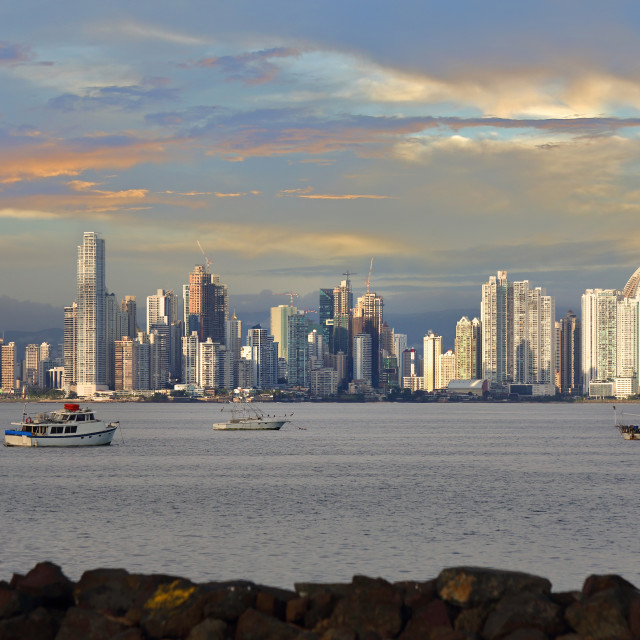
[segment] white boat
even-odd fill
[[[627,440],[640,440],[640,424],[628,424],[624,419],[624,412],[622,412],[622,417],[620,423],[618,420],[615,405],[614,407],[615,421],[615,425],[624,439]],[[633,415],[636,417],[640,417],[633,414],[627,414],[629,415]]]
[[[88,408],[81,409],[78,404],[69,403],[64,405],[63,409],[37,414],[33,416],[23,413],[22,421],[11,423],[16,429],[5,429],[5,446],[36,447],[65,447],[109,445],[119,425],[118,421],[106,423],[96,418],[94,412]]]
[[[241,402],[234,405],[231,410],[231,418],[225,422],[213,423],[213,430],[279,430],[285,423],[289,422],[286,415],[281,417],[265,414],[261,409],[246,402]]]

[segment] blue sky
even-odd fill
[[[264,304],[271,292],[295,291],[312,301],[319,287],[335,286],[348,269],[361,291],[373,256],[372,289],[384,296],[387,310],[421,313],[478,306],[481,284],[500,268],[508,270],[512,279],[528,279],[557,297],[559,308],[575,307],[586,287],[621,287],[639,264],[640,67],[638,63],[639,3],[560,0],[531,2],[452,2],[156,1],[94,3],[27,1],[0,5],[0,216],[1,296],[62,306],[74,300],[76,248],[84,230],[99,231],[107,242],[107,285],[113,293],[144,298],[160,288],[180,290],[194,264],[202,261],[198,240],[232,294]]]

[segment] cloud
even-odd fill
[[[66,140],[40,137],[15,139],[3,138],[4,144],[0,145],[0,183],[10,184],[24,180],[62,176],[77,176],[87,170],[116,169],[126,169],[142,163],[157,163],[169,160],[168,147],[181,146],[184,142],[166,139],[147,139],[128,134],[119,135],[96,135]]]
[[[60,217],[58,214],[46,211],[27,210],[21,209],[6,208],[4,209],[0,209],[0,219],[33,220],[43,220],[56,219]]]
[[[0,41],[0,65],[10,65],[32,61],[33,56],[29,47],[25,45],[15,43],[11,43],[4,41]]]
[[[229,81],[238,81],[248,85],[254,85],[263,84],[274,79],[278,72],[278,67],[271,60],[301,56],[302,52],[298,49],[281,47],[231,56],[226,56],[203,58],[194,63],[182,65],[186,67],[193,66],[203,68],[213,68],[221,70]]]
[[[231,193],[214,192],[214,195],[218,198],[234,198],[246,196],[248,195],[246,192],[242,193],[243,192]]]
[[[48,105],[55,110],[66,111],[77,111],[81,110],[88,111],[114,107],[129,110],[139,110],[163,101],[174,101],[178,96],[177,90],[158,85],[154,82],[155,86],[130,85],[124,86],[89,87],[84,90],[82,95],[71,93],[66,93],[49,100]]]
[[[143,40],[148,40],[177,45],[182,46],[197,46],[211,44],[211,40],[198,36],[191,35],[169,28],[148,23],[143,23],[132,21],[106,23],[92,28],[93,33],[105,36],[112,42],[114,38],[121,39],[125,38],[136,41]]]
[[[279,197],[293,197],[311,199],[342,200],[371,199],[387,199],[392,196],[361,194],[313,194],[313,188],[309,186],[303,189],[287,189],[279,191],[277,195]]]

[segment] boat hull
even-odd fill
[[[69,447],[92,446],[103,446],[110,445],[114,436],[117,427],[107,427],[106,429],[87,433],[73,434],[60,434],[43,436],[41,435],[34,435],[30,432],[11,430],[5,430],[5,446],[30,447]]]
[[[245,421],[218,423],[213,423],[213,430],[279,430],[288,420],[247,420]]]

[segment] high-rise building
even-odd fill
[[[124,336],[119,340],[115,340],[115,390],[127,392],[138,390],[138,342],[132,339],[128,336]]]
[[[189,285],[183,288],[185,312],[185,335],[189,335],[193,330],[198,331],[199,339],[203,341],[210,337],[219,344],[225,344],[225,330],[228,319],[228,293],[226,285],[220,283],[219,276],[209,273],[207,267],[203,265],[196,265],[189,277]]]
[[[635,389],[632,394],[637,394],[638,390],[637,384],[639,357],[639,342],[638,338],[639,322],[639,298],[622,297],[617,303],[616,318],[616,379],[625,378],[632,380],[631,386]]]
[[[370,386],[372,385],[373,367],[373,363],[374,355],[372,349],[372,341],[370,333],[357,333],[353,339],[353,376],[354,380],[361,381]]]
[[[438,374],[437,389],[446,389],[450,381],[457,379],[457,371],[456,354],[451,350],[448,351],[439,355],[437,364]]]
[[[498,271],[496,276],[491,276],[488,282],[482,285],[481,313],[482,333],[482,354],[483,378],[496,385],[503,385],[513,378],[512,366],[514,361],[509,357],[513,349],[513,289],[508,283],[506,271]]]
[[[398,375],[398,385],[402,388],[402,381],[404,374],[404,353],[407,348],[408,334],[394,333],[394,353],[397,359]]]
[[[23,371],[23,383],[31,387],[38,386],[39,354],[39,348],[37,344],[28,344],[25,349],[25,357]]]
[[[587,289],[583,295],[581,303],[582,311],[582,387],[585,394],[589,394],[589,383],[593,381],[613,381],[616,375],[617,353],[617,313],[618,301],[623,297],[618,290]]]
[[[107,390],[107,341],[105,267],[105,241],[95,232],[84,232],[82,245],[78,246],[77,281],[78,328],[77,333],[77,392],[79,396],[92,396],[97,390]]]
[[[560,322],[561,327],[560,334],[560,392],[564,395],[574,395],[582,393],[581,379],[582,375],[581,360],[581,322],[576,316],[574,312],[570,310],[567,314]]]
[[[77,333],[78,311],[77,303],[75,302],[70,306],[64,308],[64,339],[63,346],[64,368],[64,376],[63,387],[68,392],[77,385],[77,358],[78,354],[77,341]]]
[[[15,342],[9,342],[8,344],[4,344],[0,347],[1,357],[0,355],[1,386],[3,393],[13,393],[17,390],[16,367],[16,347]]]
[[[247,338],[247,344],[251,349],[252,373],[253,384],[256,388],[265,389],[273,388],[277,382],[277,366],[278,362],[277,349],[277,344],[272,336],[258,324],[250,329]]]
[[[210,337],[204,342],[200,343],[199,361],[198,365],[199,369],[198,382],[199,386],[206,389],[231,389],[233,382],[233,355],[224,345],[213,342]]]
[[[457,371],[456,372],[456,379],[461,380],[482,379],[482,346],[481,323],[477,317],[470,321],[468,317],[464,316],[458,322],[456,326],[455,350]]]
[[[333,300],[334,304],[333,317],[333,330],[332,353],[337,353],[341,351],[346,354],[350,359],[352,350],[351,335],[351,315],[353,304],[353,296],[349,277],[350,273],[346,273],[347,278],[341,281],[341,284],[333,289]]]
[[[227,322],[225,336],[227,350],[232,353],[233,361],[233,388],[238,387],[238,369],[241,356],[242,338],[242,326],[241,322],[236,316],[235,311],[230,320]]]
[[[309,343],[308,339],[309,331],[309,319],[306,313],[301,312],[294,315],[288,315],[288,322],[287,345],[287,381],[289,385],[300,386],[306,387],[309,383]]]
[[[192,385],[197,385],[199,372],[198,362],[199,352],[199,340],[197,331],[193,331],[190,335],[182,338],[182,374],[181,378],[183,384]]]
[[[322,288],[321,287],[319,297],[319,317],[318,321],[322,329],[325,345],[327,345],[329,352],[334,353],[332,349],[333,329],[334,305],[334,289]]]
[[[135,340],[137,336],[137,315],[136,296],[126,296],[121,302],[121,310],[126,318],[126,329],[123,336],[128,336],[131,340]]]
[[[381,337],[383,326],[383,298],[375,293],[368,291],[363,296],[358,299],[357,306],[354,312],[354,333],[366,333],[371,336],[371,372],[372,386],[377,387],[379,384],[379,375],[381,363]]]
[[[442,337],[430,330],[424,337],[423,342],[424,350],[423,354],[424,376],[424,391],[431,392],[440,388],[441,379],[439,368],[439,358],[442,353]]]
[[[550,395],[552,386],[555,390],[555,350],[556,346],[555,331],[555,298],[547,295],[545,288],[537,287],[529,291],[528,330],[528,341],[530,353],[527,378],[524,382],[540,385],[548,385]]]
[[[147,297],[147,333],[151,333],[153,325],[160,324],[170,325],[177,323],[179,315],[178,310],[178,296],[171,290],[158,289],[156,294]]]
[[[278,357],[288,360],[288,342],[289,318],[298,314],[298,310],[295,306],[283,304],[270,308],[270,331],[274,338],[274,341],[278,343]]]

